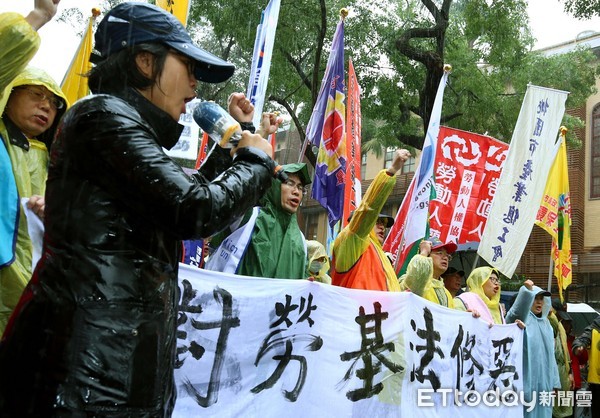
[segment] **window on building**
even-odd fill
[[[592,115],[592,133],[590,155],[591,153],[590,196],[592,198],[600,198],[600,104],[597,104],[593,110]]]
[[[396,148],[387,147],[386,149],[384,161],[384,169],[386,169],[390,167],[392,163],[395,154]]]
[[[366,177],[367,159],[367,155],[365,152],[361,157],[361,180],[364,180]]]
[[[318,232],[318,214],[307,214],[306,217],[306,239],[313,240],[317,240]]]
[[[401,171],[403,174],[407,173],[411,173],[415,171],[416,160],[415,157],[411,156],[404,164]]]

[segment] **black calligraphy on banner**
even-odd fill
[[[534,163],[533,159],[539,145],[538,139],[544,132],[545,117],[550,107],[548,97],[539,101],[536,110],[536,117],[534,129],[532,133],[533,137],[529,139],[529,148],[530,158],[523,164],[522,171],[517,182],[513,184],[515,191],[511,198],[514,204],[509,206],[508,210],[503,215],[502,220],[504,224],[514,226],[520,217],[519,206],[524,200],[527,195],[528,197],[527,189],[533,181]],[[495,262],[504,255],[503,246],[507,240],[506,236],[510,232],[508,228],[503,227],[503,234],[495,238],[502,244],[491,247],[494,253],[491,261]]]
[[[318,309],[312,304],[313,296],[310,292],[308,298],[300,297],[300,304],[294,304],[290,295],[285,295],[285,303],[277,302],[275,306],[275,314],[277,318],[269,327],[273,328],[284,324],[285,329],[279,328],[272,331],[263,341],[255,360],[254,364],[257,368],[262,359],[270,353],[274,352],[272,359],[278,362],[274,371],[266,380],[251,389],[251,392],[256,394],[266,389],[272,388],[280,379],[291,361],[296,361],[299,365],[298,377],[292,390],[282,389],[282,393],[287,400],[294,402],[298,399],[307,377],[308,370],[306,357],[294,353],[294,343],[305,343],[304,347],[306,351],[312,352],[320,350],[323,344],[322,337],[306,333],[300,334],[284,335],[295,322],[289,317],[297,311],[297,319],[295,323],[307,322],[311,328],[315,321],[310,317],[310,313]]]
[[[422,383],[428,380],[434,390],[440,389],[441,385],[439,377],[436,372],[431,368],[425,370],[437,354],[440,359],[444,359],[445,355],[439,345],[440,339],[440,333],[434,329],[433,316],[430,310],[425,306],[423,316],[425,323],[425,328],[418,330],[414,319],[410,321],[411,328],[416,334],[419,339],[423,341],[423,345],[415,345],[411,342],[409,345],[410,350],[422,356],[420,358],[419,367],[415,368],[414,363],[410,376],[410,381],[413,382],[416,380]]]
[[[188,346],[177,346],[176,368],[182,367],[185,360],[180,357],[186,353],[191,354],[191,358],[197,361],[201,360],[207,350],[198,341],[188,337],[187,332],[178,329],[189,320],[192,328],[199,331],[218,330],[218,335],[214,350],[214,357],[209,382],[204,396],[198,389],[188,381],[184,383],[184,388],[200,407],[208,407],[217,403],[220,385],[226,382],[221,377],[223,367],[226,359],[227,342],[231,329],[240,326],[239,313],[233,309],[233,299],[231,294],[227,291],[218,287],[213,290],[212,304],[209,299],[203,307],[201,303],[197,305],[190,304],[196,297],[197,292],[192,287],[189,281],[183,279],[182,284],[183,290],[179,310],[177,339],[190,341]],[[216,309],[220,311],[220,320],[202,321],[187,317],[189,313],[197,317]],[[233,375],[233,381],[241,377]],[[239,370],[239,367],[233,367],[232,370]]]
[[[466,377],[465,387],[469,390],[477,390],[475,383],[475,378],[483,373],[484,367],[480,359],[476,358],[473,353],[476,343],[476,336],[467,331],[466,336],[462,324],[460,324],[457,336],[453,344],[451,351],[451,358],[456,358],[457,370],[457,374],[456,389],[463,390],[461,379]]]
[[[389,314],[381,311],[381,304],[378,302],[373,302],[374,313],[367,315],[363,306],[359,306],[359,315],[355,318],[355,322],[359,325],[361,334],[361,349],[351,352],[344,352],[340,357],[342,361],[353,361],[352,365],[343,378],[343,382],[349,381],[360,359],[363,363],[363,368],[357,369],[355,375],[363,381],[363,387],[358,389],[351,390],[346,393],[347,398],[352,401],[356,401],[369,398],[379,393],[384,388],[381,382],[374,383],[375,376],[381,371],[381,364],[385,365],[389,370],[395,373],[401,373],[405,368],[384,356],[386,352],[395,352],[394,342],[386,343],[383,336],[381,327],[382,321],[387,319]]]
[[[516,388],[513,381],[520,379],[516,369],[516,366],[508,363],[508,359],[511,358],[511,350],[514,342],[513,338],[507,337],[500,340],[492,340],[492,346],[495,350],[493,359],[494,363],[494,367],[490,369],[489,373],[491,378],[493,379],[488,389],[492,391],[497,389],[502,392],[505,390],[511,390],[511,393],[515,393]]]

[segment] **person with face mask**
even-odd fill
[[[330,267],[329,258],[323,245],[319,241],[313,240],[307,240],[307,254],[308,262],[307,273],[308,277],[313,279],[316,281],[327,284],[331,284],[331,278],[328,274]]]

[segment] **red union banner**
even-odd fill
[[[460,244],[479,243],[497,187],[499,178],[508,150],[508,145],[491,137],[442,126],[438,138],[435,163],[434,164],[436,198],[430,202],[430,235],[439,237],[442,242],[454,241]]]

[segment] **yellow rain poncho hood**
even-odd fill
[[[467,280],[467,285],[469,291],[477,294],[484,302],[487,306],[493,318],[495,323],[500,324],[502,323],[501,313],[499,309],[500,297],[500,291],[490,299],[486,295],[483,288],[484,283],[488,281],[492,273],[494,273],[499,276],[497,270],[487,266],[477,268],[472,271]]]
[[[330,266],[329,258],[323,245],[319,241],[313,240],[307,240],[307,256],[308,260],[307,267],[307,276],[313,276],[317,282],[318,281],[322,283],[331,284],[331,278],[328,273]],[[312,262],[323,257],[327,258],[326,259],[318,273],[316,275],[310,271],[310,267]]]
[[[13,235],[13,244],[8,255],[2,257],[5,262],[0,272],[0,334],[2,333],[10,315],[17,303],[23,290],[31,277],[33,266],[33,246],[27,228],[27,219],[19,203],[19,198],[27,198],[37,194],[44,197],[48,170],[49,154],[48,149],[52,142],[60,120],[69,105],[59,86],[47,73],[40,69],[28,67],[16,76],[4,89],[0,101],[0,114],[4,115],[0,123],[0,135],[6,147],[12,178],[2,178],[0,188],[4,191],[9,188],[12,192],[0,205],[1,210],[11,209],[13,212],[10,216],[14,231],[2,229],[2,235]],[[66,102],[64,108],[58,111],[51,127],[36,138],[21,139],[28,144],[27,150],[13,143],[18,128],[11,122],[13,133],[9,135],[9,119],[4,113],[13,88],[21,85],[37,85],[45,87]]]
[[[59,122],[61,118],[70,104],[58,84],[54,81],[50,75],[43,70],[35,67],[30,66],[23,71],[9,84],[0,98],[0,114],[4,114],[5,108],[13,88],[25,85],[35,85],[44,86],[54,94],[65,102],[65,107],[58,111],[52,126],[45,132],[36,139],[42,142],[49,148],[57,128]]]

